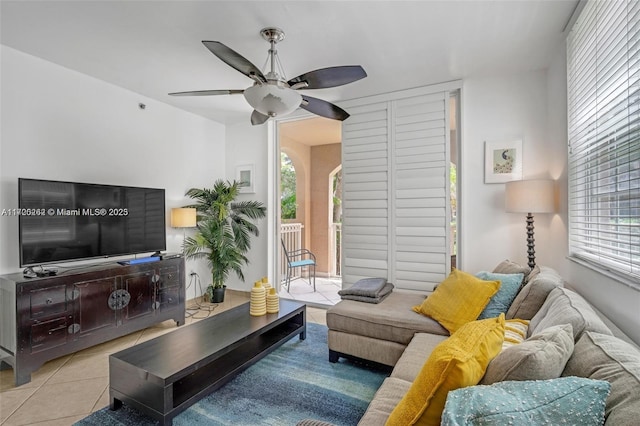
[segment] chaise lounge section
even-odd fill
[[[371,361],[388,366],[394,366],[400,358],[407,346],[417,333],[426,333],[445,338],[450,334],[447,330],[432,318],[417,314],[411,310],[412,306],[419,305],[424,299],[424,294],[406,293],[399,291],[393,291],[387,298],[380,303],[375,305],[351,300],[343,300],[328,310],[327,315],[329,353],[330,361],[335,362],[341,357],[353,357]]]

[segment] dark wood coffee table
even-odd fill
[[[109,359],[109,375],[110,409],[115,410],[125,403],[160,421],[161,425],[171,424],[175,416],[228,381],[241,371],[259,360],[297,334],[303,341],[306,337],[306,305],[292,301],[280,300],[280,313],[256,317],[250,316],[248,303],[192,324],[180,328],[161,336],[111,355]]]

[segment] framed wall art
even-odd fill
[[[236,171],[236,181],[243,183],[239,191],[241,193],[255,193],[254,184],[254,164],[248,164],[244,165],[237,166]]]
[[[485,183],[502,183],[522,179],[522,140],[512,140],[501,142],[485,142]]]

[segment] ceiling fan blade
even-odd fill
[[[332,119],[343,121],[349,117],[348,113],[339,107],[329,102],[319,99],[307,96],[303,96],[303,101],[300,107],[317,115]]]
[[[346,84],[365,78],[367,74],[361,66],[357,65],[355,66],[341,66],[325,68],[312,71],[303,74],[288,81],[288,85],[292,86],[298,83],[306,82],[307,86],[299,88],[304,89],[317,89],[334,87]]]
[[[269,118],[269,116],[261,113],[256,110],[254,110],[251,116],[251,121],[252,125],[260,125],[266,122]]]
[[[263,74],[261,70],[244,57],[220,42],[216,41],[201,41],[213,54],[233,68],[251,78],[252,75],[257,76],[262,82],[266,82],[266,78]]]
[[[203,96],[218,95],[241,94],[245,91],[243,90],[202,90],[200,91],[193,91],[177,92],[169,93],[169,95],[176,96]]]

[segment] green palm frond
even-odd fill
[[[222,287],[232,271],[244,282],[242,267],[250,263],[246,255],[251,246],[251,237],[259,235],[258,226],[252,221],[266,217],[266,209],[262,203],[257,201],[235,201],[239,193],[240,183],[236,181],[231,182],[220,180],[216,180],[212,189],[191,188],[185,194],[197,202],[186,207],[197,208],[197,233],[192,237],[185,238],[184,251],[186,257],[190,259],[207,259],[212,272],[213,283],[214,287]]]

